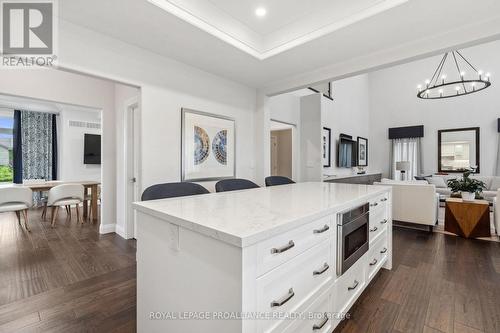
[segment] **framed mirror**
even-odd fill
[[[473,128],[449,129],[438,131],[438,171],[445,173],[459,173],[473,169],[475,173],[480,173],[480,129],[478,126]]]

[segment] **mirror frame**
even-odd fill
[[[463,171],[447,170],[441,170],[441,149],[442,137],[442,133],[451,132],[471,131],[475,131],[476,151],[476,162],[477,168],[476,173],[480,173],[480,127],[472,127],[468,128],[462,128],[452,129],[438,130],[438,173],[463,173]]]

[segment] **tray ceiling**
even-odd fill
[[[245,0],[146,0],[152,4],[203,30],[245,52],[257,58],[262,60],[316,39],[407,2],[408,0],[267,0],[260,1]],[[267,14],[263,17],[256,17],[255,10],[260,7],[266,9]]]

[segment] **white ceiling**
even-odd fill
[[[392,8],[408,1],[408,0],[312,0],[307,1],[299,0],[235,0],[148,0],[149,2],[189,23],[259,59],[265,59],[354,23]],[[268,14],[264,17],[257,17],[254,12],[258,8],[265,8]]]
[[[260,60],[237,47],[174,15],[153,5],[147,0],[86,0],[83,6],[81,0],[65,0],[59,2],[59,12],[62,19],[77,24],[159,54],[185,63],[206,71],[252,87],[262,88],[273,85],[288,89],[335,77],[329,75],[335,71],[323,69],[344,67],[355,62],[366,67],[384,64],[386,54],[402,54],[407,58],[419,56],[418,52],[447,48],[481,39],[500,37],[500,1],[496,0],[410,0],[400,5],[360,20],[265,59]],[[333,3],[338,6],[353,3],[364,5],[374,2],[366,0],[332,0],[328,1],[268,0],[186,0],[182,3],[198,4],[204,2],[226,12],[227,16],[240,23],[255,35],[269,36],[302,20],[314,18],[314,12],[336,16],[322,6],[326,3]],[[253,17],[254,7],[264,3],[268,9],[268,15],[260,21]],[[304,3],[311,4],[311,9],[304,9]],[[283,81],[292,82],[286,85],[277,85]],[[349,7],[340,7],[347,11]]]

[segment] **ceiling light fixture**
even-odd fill
[[[267,10],[263,7],[258,7],[255,11],[255,15],[258,17],[262,17],[266,16],[267,12]]]
[[[491,76],[488,72],[485,77],[482,70],[478,70],[462,55],[460,51],[456,50],[445,54],[434,73],[431,80],[425,80],[425,88],[418,84],[417,91],[418,89],[417,97],[423,99],[439,99],[448,98],[466,95],[481,91],[491,86]],[[447,81],[447,75],[442,73],[443,69],[446,65],[446,61],[452,58],[458,74],[455,80]],[[461,69],[461,65],[472,69],[473,73],[466,76],[467,73]],[[449,88],[454,87],[454,89]]]

